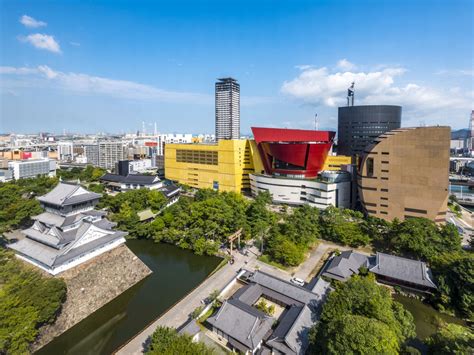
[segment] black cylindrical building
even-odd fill
[[[339,107],[338,112],[338,140],[337,151],[338,155],[347,155],[349,156],[362,155],[366,146],[370,144],[380,135],[388,131],[401,127],[401,115],[402,109],[400,106],[388,105],[364,105],[362,106],[353,106]]]

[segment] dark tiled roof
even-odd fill
[[[107,173],[101,177],[101,181],[111,182],[115,182],[128,184],[151,185],[159,182],[160,180],[158,176],[154,175],[131,174],[125,176],[114,174]]]
[[[375,266],[371,267],[370,271],[376,274],[398,280],[418,285],[432,288],[436,288],[436,285],[434,284],[432,275],[430,270],[424,262],[387,254],[377,252],[376,257]]]
[[[362,266],[369,267],[369,257],[365,255],[351,251],[344,251],[338,256],[333,257],[326,267],[324,273],[322,274],[323,276],[341,281],[345,281],[350,278],[354,274],[359,274],[359,268]]]
[[[216,315],[207,319],[208,323],[219,329],[245,346],[250,350],[254,350],[262,340],[267,332],[271,329],[274,319],[253,307],[246,304],[236,299],[231,299],[224,302]]]

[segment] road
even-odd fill
[[[116,354],[121,355],[142,354],[148,338],[153,333],[157,326],[165,326],[177,328],[187,321],[192,311],[201,305],[201,301],[208,297],[215,290],[221,290],[237,273],[240,268],[246,268],[250,270],[257,269],[268,273],[286,280],[291,279],[292,275],[290,272],[268,265],[257,260],[257,250],[252,247],[247,257],[237,252],[234,253],[235,261],[233,265],[227,264],[212,275],[200,285],[159,318],[151,324],[116,352]],[[329,248],[337,248],[340,250],[345,250],[349,248],[325,242],[321,242],[318,246],[298,269],[294,270],[296,277],[306,280],[309,276],[322,257]]]

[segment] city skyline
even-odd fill
[[[239,2],[239,6],[225,5],[211,1],[203,3],[181,2],[174,4],[139,3],[105,2],[89,4],[70,2],[66,8],[59,2],[49,2],[47,8],[39,2],[1,2],[0,110],[0,133],[32,133],[37,131],[90,133],[101,132],[119,133],[137,131],[143,122],[157,122],[159,132],[209,133],[214,131],[214,83],[217,77],[234,76],[241,85],[241,133],[249,135],[251,126],[314,129],[314,114],[318,114],[321,129],[337,129],[337,106],[344,106],[347,87],[355,80],[355,104],[389,104],[403,106],[402,126],[449,125],[454,129],[467,128],[473,103],[472,38],[472,2],[453,0],[447,8],[444,1],[422,1],[383,2],[365,1],[363,5],[346,2],[257,2]],[[371,23],[359,22],[368,15]]]

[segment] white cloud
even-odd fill
[[[296,78],[284,82],[281,89],[282,92],[311,105],[334,107],[345,105],[347,89],[354,80],[355,84],[355,104],[393,104],[402,106],[405,118],[418,118],[424,115],[430,115],[440,117],[446,122],[454,118],[451,113],[471,110],[472,103],[472,92],[464,93],[458,88],[443,90],[415,83],[409,83],[400,85],[396,83],[406,72],[405,68],[395,67],[389,67],[372,71],[332,71],[325,67],[319,68],[310,68],[302,71]]]
[[[436,72],[435,71],[435,75],[442,75],[461,76],[474,76],[474,70],[465,70],[460,69],[456,70],[440,70]]]
[[[71,41],[70,43],[69,41],[70,45],[75,46],[80,46],[80,43]]]
[[[354,70],[357,68],[355,64],[351,63],[351,62],[344,58],[344,59],[339,60],[337,64],[337,68],[346,71]]]
[[[36,28],[43,27],[47,26],[47,23],[42,21],[37,20],[27,15],[23,15],[19,20],[20,23],[29,28]]]
[[[23,67],[18,68],[16,67],[5,66],[1,66],[3,67],[0,67],[0,74],[8,74],[25,75],[37,73],[39,71],[35,68]]]
[[[37,34],[32,34],[25,37],[20,37],[21,41],[30,43],[35,47],[39,49],[47,50],[56,53],[61,53],[60,47],[58,43],[53,36],[48,35],[44,34],[36,33]]]
[[[28,68],[0,67],[0,74],[7,75],[15,75],[22,80],[13,84],[9,81],[10,84],[19,87],[31,87],[63,90],[81,94],[98,95],[103,95],[118,98],[128,99],[173,102],[184,103],[203,103],[207,104],[212,103],[213,97],[210,95],[199,94],[186,92],[177,92],[160,89],[153,86],[124,80],[118,80],[78,73],[65,73],[60,71],[56,71],[45,65],[34,68]]]

